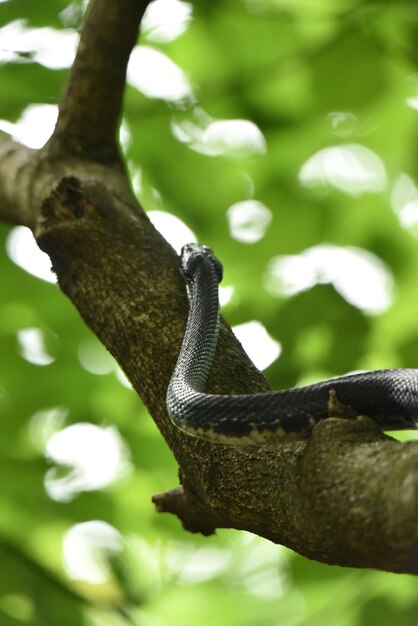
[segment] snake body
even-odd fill
[[[189,244],[183,247],[180,258],[181,269],[186,281],[189,301],[189,313],[182,345],[167,393],[167,406],[170,417],[177,427],[193,436],[218,442],[243,445],[264,443],[276,439],[306,437],[317,422],[327,417],[340,417],[353,420],[358,416],[366,416],[374,420],[383,430],[413,429],[418,418],[418,369],[388,369],[349,374],[306,386],[283,390],[255,394],[223,395],[205,393],[205,387],[215,352],[219,328],[219,308],[218,295],[219,283],[222,279],[222,265],[210,248],[197,244]]]

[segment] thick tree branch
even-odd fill
[[[109,140],[96,132],[93,146],[89,141],[90,124],[83,125],[81,104],[88,109],[88,100],[68,97],[62,115],[75,120],[74,126],[59,127],[46,150],[34,153],[8,142],[0,142],[3,158],[0,168],[0,199],[0,218],[30,225],[42,249],[50,255],[60,285],[88,324],[121,365],[148,408],[179,463],[182,488],[154,498],[159,509],[177,513],[187,529],[209,533],[219,526],[245,529],[292,548],[305,555],[327,563],[418,573],[418,444],[401,444],[381,434],[369,421],[347,422],[333,419],[318,425],[309,441],[289,442],[277,447],[239,448],[214,445],[194,439],[177,430],[166,415],[165,394],[182,338],[187,311],[187,300],[175,253],[148,220],[134,198],[123,168],[112,166],[112,157],[106,162],[102,148]],[[217,393],[256,393],[267,388],[265,379],[252,365],[226,324],[222,325],[216,357],[208,389]],[[130,21],[133,0],[118,0],[119,15]],[[103,0],[91,0],[90,17],[104,5]],[[108,80],[107,69],[99,64],[94,72],[105,71],[104,83]],[[14,172],[9,179],[6,173],[10,161]],[[99,54],[106,41],[98,38]],[[85,111],[88,120],[98,113]],[[59,159],[50,158],[56,148]],[[95,50],[89,51],[94,64]]]
[[[98,0],[89,3],[82,29],[76,58],[72,68],[67,86],[60,103],[57,125],[48,147],[51,155],[64,151],[68,154],[73,153],[100,162],[113,162],[118,159],[117,136],[128,59],[137,38],[139,25],[150,0],[125,0],[121,2],[109,2],[105,0]]]
[[[187,302],[175,255],[144,216],[135,216],[100,183],[83,183],[74,178],[64,180],[43,205],[43,220],[36,232],[40,246],[50,254],[62,288],[76,305],[86,321],[118,360],[147,406],[179,462],[183,489],[156,497],[158,509],[177,513],[186,528],[207,534],[217,527],[231,527],[249,530],[318,560],[343,565],[378,568],[418,573],[418,531],[416,523],[418,508],[418,447],[415,443],[401,444],[385,436],[368,419],[352,423],[337,419],[319,424],[309,441],[289,442],[278,447],[236,448],[209,444],[186,436],[175,428],[166,416],[165,393],[181,341],[187,309]],[[257,392],[265,388],[265,382],[248,361],[228,328],[223,326],[209,390],[219,393]]]

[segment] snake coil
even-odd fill
[[[241,445],[258,444],[291,436],[296,437],[306,436],[317,422],[328,417],[339,417],[351,419],[364,415],[372,419],[384,430],[412,429],[418,419],[418,369],[387,369],[345,375],[307,386],[256,394],[232,395],[207,394],[204,390],[215,352],[219,328],[219,312],[218,289],[222,276],[222,265],[210,248],[197,244],[188,244],[182,248],[180,259],[181,269],[186,281],[189,301],[189,313],[182,345],[167,393],[167,406],[170,417],[177,427],[193,436],[218,442]]]

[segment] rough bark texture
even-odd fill
[[[308,441],[287,442],[278,447],[236,448],[210,444],[187,436],[173,426],[166,413],[165,394],[182,338],[187,311],[187,298],[174,251],[154,228],[132,194],[119,154],[115,137],[120,111],[126,65],[147,2],[120,0],[109,14],[106,0],[91,0],[81,37],[80,49],[62,103],[55,133],[43,150],[33,152],[0,135],[0,220],[31,227],[41,248],[49,254],[62,291],[71,299],[88,325],[121,364],[178,460],[182,487],[154,497],[157,510],[177,514],[186,529],[211,534],[218,526],[249,530],[322,562],[350,566],[378,568],[398,572],[418,573],[418,443],[401,444],[380,433],[367,419],[351,423],[334,418],[318,425]],[[208,389],[217,393],[259,392],[268,389],[264,377],[255,369],[224,322]],[[111,100],[102,107],[94,94],[108,93],[109,80],[114,88]]]

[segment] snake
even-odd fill
[[[217,443],[236,445],[251,445],[274,444],[282,440],[308,437],[316,424],[326,418],[358,419],[367,416],[382,430],[414,429],[418,420],[418,369],[406,368],[353,372],[309,385],[274,391],[229,395],[206,393],[205,388],[214,358],[220,325],[219,286],[223,276],[223,266],[210,247],[196,243],[183,245],[180,256],[180,270],[186,282],[189,310],[182,343],[166,394],[167,411],[175,426],[189,435]]]

